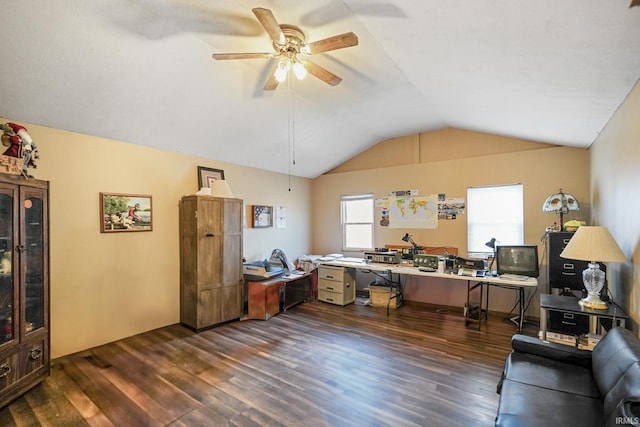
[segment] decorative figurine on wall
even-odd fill
[[[2,144],[7,148],[2,155],[23,159],[21,173],[25,178],[34,178],[28,172],[28,167],[37,168],[35,160],[39,158],[38,148],[24,126],[14,123],[7,123],[5,124],[0,124],[0,128],[3,132],[1,139]]]

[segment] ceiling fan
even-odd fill
[[[358,45],[358,37],[352,32],[345,33],[306,44],[304,32],[297,26],[285,24],[279,24],[270,10],[263,8],[253,8],[252,11],[273,42],[275,52],[269,53],[227,53],[213,54],[212,56],[215,60],[280,58],[278,63],[265,84],[263,89],[267,91],[275,90],[280,82],[284,82],[291,68],[298,79],[302,78],[308,73],[334,87],[341,82],[341,78],[324,68],[306,59],[306,56]]]

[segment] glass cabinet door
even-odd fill
[[[0,346],[5,343],[11,341],[15,338],[15,321],[16,291],[14,281],[14,258],[13,253],[14,243],[14,236],[16,232],[14,209],[14,192],[9,189],[1,189],[0,192]]]
[[[44,236],[44,194],[40,192],[27,190],[22,198],[23,232],[23,242],[20,247],[24,278],[23,282],[24,308],[24,320],[23,324],[25,335],[44,327],[45,311],[45,267]]]

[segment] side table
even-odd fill
[[[609,301],[607,309],[594,309],[583,307],[578,303],[579,299],[571,296],[563,296],[547,294],[541,294],[540,299],[540,326],[543,340],[546,340],[548,324],[548,311],[555,311],[569,313],[587,315],[589,319],[589,332],[593,334],[597,334],[600,328],[600,319],[610,319],[618,322],[621,327],[625,327],[626,321],[629,317],[623,310],[613,303]]]

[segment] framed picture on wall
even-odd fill
[[[255,205],[252,208],[252,227],[256,228],[273,227],[273,207],[269,206]]]
[[[152,196],[148,195],[113,193],[104,193],[100,192],[100,231],[103,233],[122,232],[145,231],[152,231]]]
[[[220,169],[216,169],[198,166],[198,182],[199,188],[211,188],[213,184],[216,180],[220,179],[224,180],[224,171]]]

